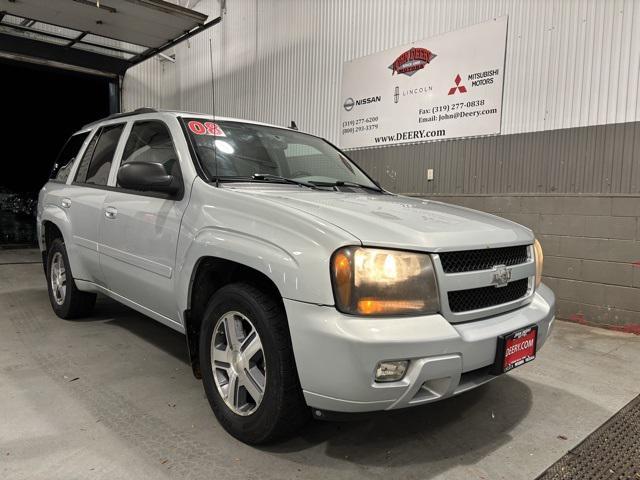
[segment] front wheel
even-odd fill
[[[266,443],[285,436],[301,426],[308,417],[308,411],[301,392],[287,325],[286,315],[280,302],[252,285],[242,284],[233,284],[224,287],[214,294],[210,301],[203,318],[200,340],[200,362],[204,388],[213,411],[223,427],[233,436],[246,443],[255,444]]]

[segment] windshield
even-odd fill
[[[229,181],[256,178],[273,181],[280,177],[319,186],[340,184],[358,184],[368,188],[378,188],[359,168],[339,151],[321,138],[285,129],[237,122],[223,121],[214,122],[201,118],[185,118],[184,122],[196,151],[200,163],[209,178]]]

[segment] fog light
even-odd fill
[[[376,368],[375,379],[376,382],[391,382],[400,380],[404,377],[409,362],[405,360],[401,361],[387,361],[379,362]]]

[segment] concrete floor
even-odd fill
[[[183,336],[109,300],[101,299],[92,318],[79,321],[61,321],[51,312],[41,264],[18,264],[22,261],[37,261],[37,251],[0,252],[0,479],[157,479],[162,478],[227,479],[362,478],[533,479],[640,392],[640,337],[559,322],[553,336],[536,361],[472,392],[444,402],[380,416],[370,420],[343,424],[312,422],[296,438],[268,448],[253,448],[239,443],[225,433],[212,415],[200,382],[192,377]]]

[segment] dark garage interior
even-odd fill
[[[0,243],[5,249],[9,246],[32,246],[36,245],[35,220],[37,194],[48,178],[57,155],[69,136],[85,124],[109,115],[109,79],[101,76],[84,74],[68,70],[0,59],[0,77],[2,81],[3,96],[2,135],[4,142],[11,142],[12,147],[5,155],[6,169],[0,179]]]
[[[349,0],[0,0],[0,68],[2,171],[0,178],[0,480],[124,479],[427,480],[640,480],[640,0]]]

